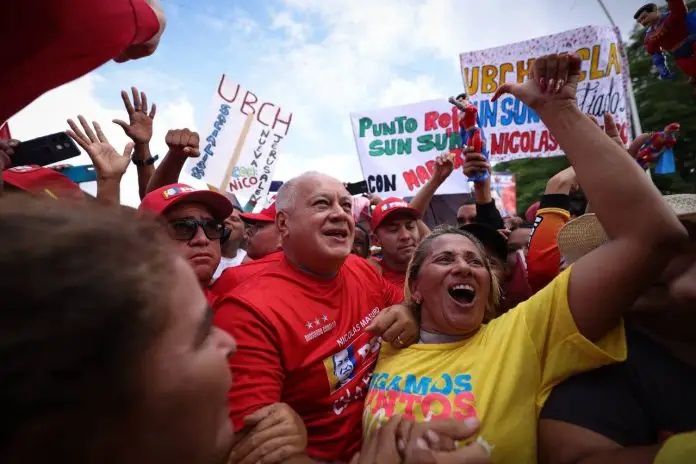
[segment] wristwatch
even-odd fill
[[[132,158],[132,162],[137,166],[148,166],[152,165],[159,159],[159,155],[157,155],[144,160],[138,160],[134,158]]]

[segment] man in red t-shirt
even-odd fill
[[[0,61],[3,67],[0,78],[0,125],[43,93],[81,76],[112,59],[121,62],[151,55],[157,47],[166,23],[164,13],[157,0],[24,0],[13,2],[3,12],[3,26],[0,30]]]
[[[371,226],[373,243],[382,249],[382,259],[376,261],[382,271],[383,277],[403,290],[407,268],[416,247],[420,240],[418,222],[420,215],[418,211],[402,199],[392,197],[381,201],[375,207],[371,220]]]
[[[226,269],[216,281],[212,287],[214,293],[221,296],[229,293],[241,283],[251,279],[263,270],[267,264],[279,261],[282,257],[279,233],[275,225],[276,207],[275,202],[258,213],[244,213],[240,215],[246,226],[245,235],[247,242],[247,256],[253,260],[238,266]]]
[[[214,323],[237,338],[238,350],[230,365],[235,381],[229,395],[230,415],[237,431],[241,429],[245,417],[264,407],[281,401],[290,405],[302,418],[308,434],[307,456],[323,461],[348,461],[360,449],[363,402],[380,346],[380,337],[401,347],[417,340],[418,330],[412,314],[403,306],[387,308],[402,301],[401,291],[382,278],[374,267],[364,259],[350,254],[355,226],[351,211],[352,199],[342,183],[335,179],[318,173],[307,173],[284,184],[278,193],[276,225],[281,235],[284,254],[278,262],[268,264],[262,272],[219,299]]]
[[[209,285],[221,258],[221,245],[229,236],[229,232],[224,226],[225,219],[232,213],[233,207],[231,203],[224,195],[209,190],[197,190],[185,184],[170,184],[152,191],[144,197],[138,209],[138,212],[151,214],[166,224],[168,233],[182,254],[193,268],[211,306],[215,305],[216,295],[210,290]]]
[[[276,210],[275,202],[258,213],[242,213],[240,216],[245,224],[246,251],[250,259],[259,260],[272,253],[279,251],[281,247],[279,232],[275,226]]]

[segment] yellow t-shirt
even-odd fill
[[[536,463],[537,425],[539,411],[553,387],[571,375],[625,360],[627,354],[623,325],[610,332],[596,346],[578,332],[568,305],[568,286],[571,267],[527,301],[481,328],[477,334],[464,341],[445,344],[417,344],[402,350],[396,350],[388,344],[383,344],[366,399],[363,420],[363,431],[365,437],[396,413],[422,421],[452,418],[478,417],[482,424],[477,440],[491,452],[492,462]]]
[[[691,432],[676,435],[670,438],[663,444],[654,461],[654,464],[684,464],[696,462],[696,432]]]

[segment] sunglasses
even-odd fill
[[[168,230],[171,237],[176,240],[183,241],[188,241],[194,238],[197,233],[199,227],[202,228],[204,233],[209,240],[220,240],[223,242],[229,237],[230,231],[220,222],[214,219],[204,220],[198,220],[190,218],[175,220],[168,222]]]

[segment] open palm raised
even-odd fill
[[[132,142],[128,143],[124,149],[123,156],[119,154],[108,141],[103,132],[100,126],[97,122],[93,122],[94,129],[93,131],[83,116],[79,114],[78,119],[84,131],[84,133],[72,119],[68,119],[68,124],[72,130],[66,131],[70,137],[87,152],[95,167],[98,179],[103,180],[120,180],[129,165],[134,145]]]
[[[493,102],[504,94],[509,93],[520,100],[535,111],[538,112],[551,102],[576,104],[576,92],[580,74],[582,61],[578,55],[562,53],[544,56],[537,59],[527,81],[521,84],[507,83],[500,86],[493,97]]]

